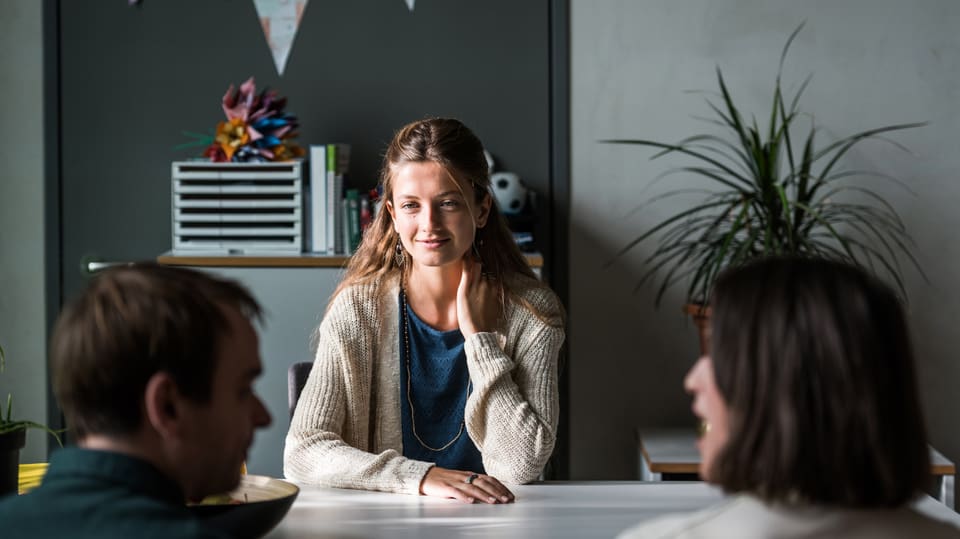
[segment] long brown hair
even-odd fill
[[[497,205],[490,193],[490,174],[482,143],[476,135],[459,120],[444,118],[433,118],[413,122],[398,130],[387,148],[380,176],[383,202],[392,201],[394,170],[406,163],[436,162],[461,186],[472,187],[474,201],[478,204],[488,197],[492,200],[486,226],[477,230],[474,246],[482,264],[483,272],[496,278],[502,305],[507,297],[516,298],[516,294],[510,290],[510,285],[519,274],[535,281],[536,277],[525,258],[519,250]],[[365,232],[359,247],[348,263],[345,276],[331,298],[331,302],[343,290],[351,285],[410,271],[409,255],[404,250],[405,263],[399,265],[395,257],[400,240],[388,211],[384,207],[377,214],[373,222]]]

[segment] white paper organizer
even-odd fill
[[[301,253],[303,246],[302,165],[300,161],[265,163],[222,163],[185,161],[172,163],[172,225],[174,254],[274,254]]]

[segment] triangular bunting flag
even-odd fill
[[[255,7],[268,45],[271,51],[278,74],[282,77],[288,57],[308,0],[254,0]],[[412,4],[412,0],[407,0]]]

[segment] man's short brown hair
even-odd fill
[[[168,372],[184,396],[198,402],[208,402],[216,362],[218,341],[230,328],[223,309],[236,309],[249,319],[261,320],[262,309],[245,287],[236,282],[189,269],[161,266],[150,262],[107,270],[96,276],[84,292],[61,313],[52,336],[50,357],[53,389],[73,435],[78,438],[91,434],[123,435],[134,432],[142,422],[142,401],[147,381],[157,372]]]

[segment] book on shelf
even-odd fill
[[[360,209],[359,220],[361,237],[372,222],[374,217],[369,196],[365,195],[361,195],[360,200]]]
[[[347,198],[341,199],[340,214],[344,226],[341,227],[340,233],[341,244],[343,247],[343,254],[348,256],[353,254],[353,251],[350,247],[348,226],[345,225],[349,220],[349,202]]]
[[[360,192],[356,189],[347,189],[344,201],[344,205],[346,209],[345,216],[345,232],[344,236],[346,243],[347,253],[351,254],[356,251],[359,245],[361,237],[360,214]]]
[[[343,231],[344,221],[341,208],[344,191],[345,176],[349,170],[350,145],[342,143],[326,144],[326,155],[327,201],[326,214],[327,252],[334,254],[345,254],[345,248],[343,237]]]
[[[307,184],[307,192],[304,198],[304,211],[308,223],[304,246],[306,252],[334,254],[345,254],[345,243],[343,237],[345,222],[342,211],[345,177],[349,167],[350,145],[342,143],[310,145],[309,150],[309,180]]]
[[[308,168],[309,176],[307,184],[308,194],[304,197],[305,209],[304,213],[308,223],[304,251],[318,253],[324,253],[328,251],[327,234],[327,200],[326,145],[310,145],[308,154],[309,160]]]

